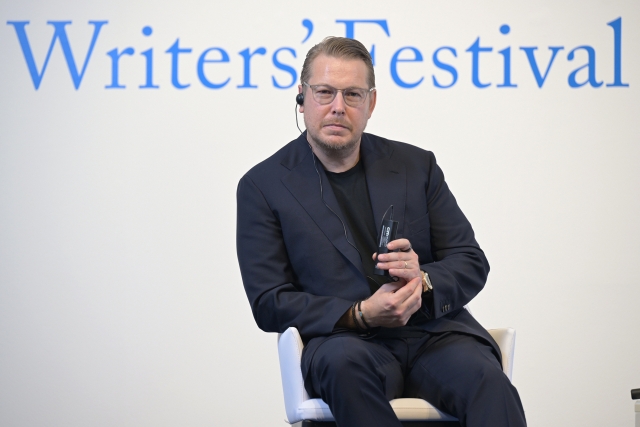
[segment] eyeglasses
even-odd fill
[[[322,105],[325,105],[333,102],[338,92],[342,92],[343,98],[347,105],[353,107],[358,107],[363,104],[368,94],[376,89],[374,87],[370,89],[354,88],[337,89],[328,85],[310,85],[306,82],[302,83],[311,89],[315,101]]]

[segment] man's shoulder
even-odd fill
[[[369,133],[363,133],[363,148],[382,153],[391,157],[401,158],[407,161],[413,160],[414,161],[430,161],[435,155],[430,151],[409,143],[390,139]]]
[[[287,173],[296,165],[303,161],[306,156],[310,154],[306,140],[302,134],[301,136],[291,141],[267,158],[254,166],[246,172],[242,179],[248,178],[259,182],[268,179],[278,178]]]

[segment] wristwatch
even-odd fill
[[[422,283],[423,293],[429,292],[432,291],[433,287],[431,283],[430,279],[427,272],[421,270],[422,278]]]

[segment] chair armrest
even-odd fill
[[[283,333],[278,335],[278,347],[280,367],[284,396],[286,415],[290,424],[299,421],[298,408],[305,401],[310,399],[304,387],[304,382],[300,367],[302,351],[304,346],[297,328],[290,327]]]
[[[515,339],[516,331],[512,328],[500,328],[498,329],[489,329],[488,332],[496,342],[501,350],[502,364],[504,372],[511,381],[512,379],[515,344]]]

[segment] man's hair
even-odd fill
[[[367,81],[369,88],[375,87],[375,76],[371,56],[363,44],[356,40],[347,38],[329,36],[309,50],[304,61],[300,77],[301,83],[308,82],[311,72],[311,66],[316,57],[322,54],[331,57],[361,60],[364,62],[368,72]]]

